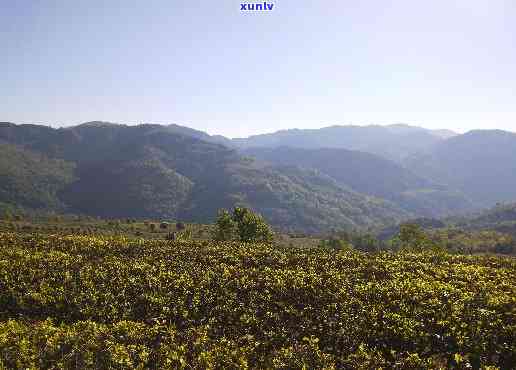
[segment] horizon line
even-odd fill
[[[158,125],[164,127],[174,125],[202,132],[212,136],[221,136],[231,140],[236,139],[245,139],[256,136],[267,135],[296,130],[303,131],[318,130],[337,127],[388,127],[403,126],[411,128],[427,130],[433,132],[447,131],[456,135],[460,135],[475,131],[503,131],[512,133],[516,133],[516,130],[511,130],[495,128],[476,128],[465,130],[460,130],[448,128],[428,128],[422,125],[398,122],[394,123],[373,123],[361,124],[357,123],[341,124],[330,124],[319,127],[309,128],[303,128],[293,127],[271,131],[265,131],[260,133],[256,133],[244,136],[228,136],[217,133],[212,133],[211,130],[206,130],[190,126],[186,124],[175,123],[137,122],[118,122],[103,120],[91,120],[78,123],[67,124],[51,123],[19,123],[11,121],[0,121],[0,123],[8,123],[18,125],[37,125],[44,126],[55,129],[76,127],[87,124],[94,123],[98,123],[128,126],[151,125]]]

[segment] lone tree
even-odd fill
[[[426,251],[443,252],[446,250],[433,241],[420,225],[412,223],[406,223],[401,225],[398,235],[391,240],[391,245],[396,247],[399,250],[418,252]]]
[[[237,233],[237,224],[233,219],[231,214],[227,210],[223,209],[219,211],[218,216],[216,222],[215,229],[213,234],[213,238],[220,241],[229,240],[235,240]]]
[[[235,207],[231,215],[227,210],[220,210],[218,216],[213,237],[217,240],[239,240],[243,242],[272,242],[273,234],[271,229],[262,216],[244,207]]]

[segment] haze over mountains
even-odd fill
[[[260,212],[273,224],[281,229],[317,232],[333,229],[360,228],[395,223],[412,217],[442,217],[476,209],[504,201],[516,201],[516,134],[500,131],[476,131],[461,135],[445,130],[434,131],[405,125],[379,126],[334,126],[316,130],[291,130],[241,139],[229,139],[178,125],[162,125],[150,124],[131,126],[97,122],[91,122],[77,126],[57,129],[44,126],[0,123],[0,205],[22,207],[32,210],[51,210],[111,217],[167,218],[201,222],[212,221],[219,208],[228,208],[238,204],[250,206]]]
[[[483,207],[491,206],[497,202],[511,202],[516,200],[516,134],[499,130],[490,130],[480,131],[476,130],[448,139],[431,148],[427,153],[421,153],[405,160],[406,167],[416,173],[446,184],[462,192]]]
[[[408,156],[430,148],[444,139],[455,136],[454,132],[446,130],[428,130],[423,128],[400,124],[385,126],[374,125],[370,126],[334,126],[317,129],[306,129],[302,130],[296,129],[280,131],[270,134],[258,135],[243,139],[235,139],[231,141],[239,148],[262,147],[273,147],[284,146],[309,149],[320,148],[340,148],[370,152],[392,160],[399,161]]]

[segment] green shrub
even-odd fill
[[[271,242],[273,238],[273,234],[271,229],[261,215],[253,212],[247,208],[235,207],[231,215],[227,210],[220,210],[217,218],[213,238],[216,240],[232,240],[237,239],[243,242]]]

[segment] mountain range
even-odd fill
[[[0,124],[0,206],[35,210],[65,212],[108,217],[162,218],[201,222],[211,222],[220,208],[244,205],[254,208],[280,229],[316,233],[334,229],[356,229],[392,224],[414,217],[439,217],[469,211],[501,201],[516,200],[516,135],[501,131],[478,131],[460,135],[447,130],[433,131],[405,125],[379,126],[336,126],[315,130],[291,130],[241,139],[229,139],[178,125],[145,124],[132,126],[97,121],[60,129],[39,125],[19,125],[5,122]]]
[[[417,174],[427,177],[456,189],[475,201],[479,206],[488,207],[498,202],[512,202],[516,200],[516,134],[499,130],[477,130],[453,137],[436,145],[428,152],[409,157],[405,161],[405,166]]]
[[[295,129],[279,131],[274,133],[253,136],[243,139],[233,139],[232,143],[239,148],[266,147],[274,147],[283,146],[308,149],[325,148],[339,148],[369,152],[399,162],[408,156],[425,151],[443,140],[456,135],[454,132],[446,130],[428,130],[423,128],[401,124],[386,126],[373,125],[369,126],[332,126],[319,129]]]

